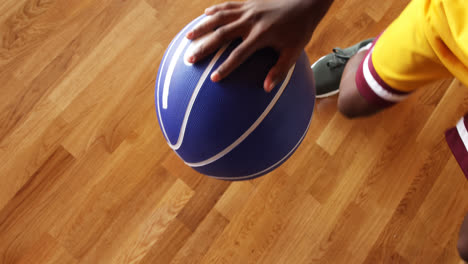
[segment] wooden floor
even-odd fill
[[[159,129],[154,108],[154,87],[156,72],[166,47],[179,30],[215,1],[208,0],[1,0],[0,8],[0,263],[294,263],[346,264],[403,263],[461,263],[456,252],[457,233],[463,217],[468,211],[468,184],[445,142],[443,132],[455,124],[468,108],[468,89],[453,80],[442,81],[417,92],[403,103],[371,118],[351,121],[337,113],[336,98],[318,100],[309,133],[304,142],[290,160],[271,174],[252,181],[231,183],[207,178],[186,167],[167,145]],[[312,62],[336,46],[344,47],[361,39],[378,35],[399,13],[409,0],[337,0],[306,49]]]

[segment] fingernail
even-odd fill
[[[211,76],[211,80],[214,82],[218,82],[220,80],[220,76],[218,72],[216,70]]]
[[[195,62],[196,58],[193,54],[192,57],[191,55],[188,59],[188,62],[193,63]]]
[[[276,86],[277,85],[277,81],[273,81],[268,88],[267,92],[271,92]]]
[[[192,32],[194,31],[191,31],[187,33],[186,37],[190,39],[193,38],[194,33]]]

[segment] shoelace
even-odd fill
[[[338,48],[334,48],[333,51],[333,52],[335,55],[331,61],[327,62],[327,66],[332,69],[340,67],[346,64],[347,62],[351,57],[352,56],[347,55],[342,49]]]

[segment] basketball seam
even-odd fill
[[[229,153],[235,148],[243,142],[249,135],[255,131],[255,130],[267,116],[276,104],[279,99],[284,91],[284,90],[290,81],[295,68],[295,63],[290,69],[286,78],[282,85],[270,103],[265,109],[264,111],[256,121],[236,140],[223,150],[210,158],[199,162],[193,163],[189,163],[184,161],[188,166],[193,167],[202,167],[214,162],[219,159],[223,157]]]
[[[178,140],[175,145],[169,144],[172,149],[177,150],[181,147],[185,134],[186,127],[194,104],[197,97],[203,85],[212,69],[229,45],[229,43],[221,48],[213,58],[212,60],[201,76],[198,82],[196,87],[193,92],[184,116],[184,118],[179,134]]]
[[[160,123],[161,128],[168,144],[170,144],[170,140],[165,130],[161,114],[159,98],[161,78],[162,73],[166,64],[166,60],[176,42],[179,41],[180,37],[183,36],[183,32],[193,25],[195,23],[201,18],[204,16],[201,16],[194,20],[181,30],[181,32],[175,37],[173,41],[170,45],[163,59],[162,65],[161,65],[159,74],[158,79],[156,95],[157,111]]]
[[[170,82],[171,82],[174,71],[179,58],[181,56],[182,52],[185,48],[189,42],[187,38],[183,38],[181,43],[177,48],[174,54],[171,59],[168,70],[166,74],[163,89],[162,104],[163,102],[163,109],[167,109],[168,105],[168,101]]]
[[[257,176],[261,175],[266,172],[274,168],[283,162],[291,156],[293,152],[297,149],[305,137],[309,129],[312,119],[312,114],[311,117],[309,121],[309,123],[302,136],[296,144],[290,151],[290,152],[277,162],[273,165],[265,169],[260,172],[256,172],[256,173],[245,176],[233,177],[225,177],[213,176],[207,175],[207,176],[218,179],[223,180],[244,180],[254,178]]]

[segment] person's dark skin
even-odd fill
[[[264,89],[268,92],[286,76],[289,69],[298,58],[305,46],[309,41],[316,27],[328,10],[334,0],[250,0],[245,2],[229,2],[213,6],[205,10],[205,14],[209,16],[208,20],[187,34],[188,39],[195,40],[202,37],[207,37],[201,45],[194,49],[193,54],[188,59],[190,63],[195,63],[218,49],[223,45],[235,39],[242,38],[242,42],[214,72],[211,77],[212,81],[218,82],[227,76],[251,55],[256,51],[265,47],[272,47],[278,52],[279,58],[277,62],[269,72],[264,82]],[[368,103],[360,94],[355,83],[355,76],[360,63],[364,58],[366,51],[362,51],[351,58],[346,65],[341,79],[338,106],[339,111],[348,118],[353,118],[371,115],[383,109]],[[457,247],[461,258],[468,262],[468,213],[461,227]]]
[[[313,32],[333,1],[329,0],[290,0],[286,1],[268,0],[257,0],[244,2],[229,2],[207,8],[205,14],[210,16],[207,21],[187,34],[187,38],[194,40],[206,34],[211,34],[201,46],[196,49],[188,61],[194,63],[212,53],[224,44],[239,37],[243,39],[242,43],[233,51],[229,57],[211,76],[212,81],[219,81],[224,78],[256,51],[265,47],[273,47],[278,53],[280,58],[268,74],[264,82],[264,91],[269,91],[286,76],[288,71],[297,59],[310,39]]]
[[[460,229],[459,235],[459,239],[457,244],[457,248],[460,256],[465,262],[468,262],[468,213],[465,217]]]

